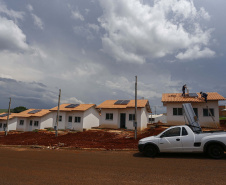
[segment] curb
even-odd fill
[[[76,150],[93,151],[138,151],[138,149],[129,148],[127,149],[113,149],[97,148],[87,148],[71,147],[64,147],[50,146],[34,145],[0,145],[0,148],[22,148],[33,149],[37,149],[54,150]]]

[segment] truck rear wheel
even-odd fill
[[[223,148],[219,145],[210,145],[208,148],[208,154],[211,158],[218,159],[222,158],[224,156],[224,152]]]
[[[147,145],[144,150],[144,155],[147,157],[155,157],[158,153],[158,151],[156,147],[152,145]]]

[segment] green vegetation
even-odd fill
[[[22,106],[18,106],[20,107],[15,107],[14,109],[10,109],[10,112],[13,113],[19,113],[23,111],[27,110],[27,108]],[[3,112],[8,113],[8,109],[0,109],[0,113],[5,113]]]
[[[226,117],[220,117],[219,120],[226,120]]]
[[[8,112],[8,109],[0,109],[0,113],[7,112]]]
[[[27,110],[27,108],[22,106],[18,106],[20,107],[15,107],[12,112],[15,113],[19,113],[23,111]]]

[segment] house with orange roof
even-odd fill
[[[58,129],[66,129],[82,131],[85,129],[90,129],[93,127],[98,127],[99,125],[100,118],[100,114],[95,104],[61,104],[59,108],[59,112]],[[57,113],[58,107],[53,108],[49,110],[53,113],[53,126],[57,125],[56,124]]]
[[[199,120],[200,125],[203,127],[215,127],[215,124],[219,124],[219,109],[218,102],[222,100],[225,100],[225,98],[216,92],[208,92],[207,101],[206,103],[204,99],[204,98],[201,97],[200,93],[188,93],[184,96],[183,97],[181,93],[168,93],[162,94],[162,101],[164,106],[166,106],[167,110],[167,124],[170,125],[180,125],[185,124],[185,118],[183,114],[182,105],[184,103],[191,103],[194,111]]]
[[[32,131],[36,129],[42,129],[50,127],[53,127],[53,117],[51,113],[52,112],[47,109],[29,109],[22,112],[16,114],[15,116],[17,119],[17,121],[16,130],[21,131]]]
[[[102,110],[101,111],[100,127],[105,128],[119,128],[134,129],[134,125],[133,125],[135,118],[135,100],[107,100],[96,107]],[[151,112],[149,101],[144,99],[141,99],[137,100],[137,129],[140,130],[147,128],[148,120],[149,113]]]
[[[11,113],[9,116],[8,130],[6,131],[15,130],[16,130],[17,122],[16,113]],[[0,116],[0,131],[4,131],[4,127],[5,129],[7,125],[8,113],[1,113]]]

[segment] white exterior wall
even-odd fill
[[[156,120],[152,121],[152,122],[152,123],[156,123],[160,121],[162,123],[167,123],[166,118],[166,116],[162,114],[156,115],[150,115],[149,113],[149,118],[153,118]],[[150,124],[151,122],[151,121],[150,121],[148,120]]]
[[[17,118],[11,118],[13,119],[9,119],[8,131],[12,130],[16,130],[17,124]],[[2,128],[1,126],[0,131],[4,131],[4,124],[8,123],[7,122],[7,120],[0,120],[0,123],[2,123]]]
[[[100,123],[100,117],[99,113],[97,109],[93,107],[91,107],[91,108],[84,112],[83,127],[85,129],[91,129],[93,127],[98,127]]]
[[[130,121],[129,118],[129,114],[134,114],[135,112],[134,108],[120,109],[106,109],[102,108],[101,111],[100,127],[105,128],[120,128],[120,115],[121,113],[125,113],[126,115],[126,120],[125,127],[132,130],[134,129],[133,122],[135,121]],[[148,113],[146,109],[147,108],[138,108],[137,111],[137,126],[138,130],[141,130],[147,128],[148,118]],[[106,120],[106,113],[113,113],[113,120]]]
[[[120,111],[117,109],[101,109],[100,127],[105,128],[119,128],[118,126],[119,114],[118,112]],[[113,120],[106,120],[106,113],[113,113]]]
[[[24,131],[32,131],[36,129],[40,129],[41,123],[41,118],[39,117],[30,117],[25,119],[28,120],[26,122],[27,126],[26,124],[26,130]],[[39,122],[38,126],[34,126],[34,122],[37,121]],[[30,126],[30,121],[32,121],[32,126]]]
[[[16,130],[21,131],[27,131],[27,126],[29,123],[29,122],[28,118],[19,117],[18,119],[17,117],[17,126]],[[18,125],[20,124],[20,120],[24,120],[24,124],[22,125]]]
[[[198,117],[200,125],[204,127],[215,127],[215,125],[213,121],[211,116],[203,116],[203,109],[206,108],[207,104],[208,104],[208,108],[213,108],[214,110],[214,115],[215,123],[219,125],[219,116],[218,101],[208,101],[206,105],[206,103],[191,103],[193,108],[198,108]],[[181,125],[185,124],[184,116],[183,115],[179,116],[174,116],[173,113],[173,108],[182,108],[182,103],[168,103],[166,104],[167,110],[167,124],[170,125]]]
[[[41,118],[39,125],[41,126],[39,126],[41,130],[42,129],[50,127],[53,127],[53,113],[50,113],[42,117]]]
[[[133,125],[134,121],[130,121],[129,118],[129,114],[135,114],[135,109],[133,108],[129,108],[125,109],[119,109],[119,113],[118,117],[119,115],[118,119],[119,117],[118,122],[118,128],[120,128],[120,113],[125,113],[126,115],[126,124],[125,124],[127,129],[134,130],[134,126]],[[141,109],[139,108],[137,108],[137,128],[140,129],[141,127]]]
[[[78,112],[79,111],[75,112],[68,112],[66,115],[66,122],[65,124],[67,129],[68,127],[68,120],[69,116],[72,116],[72,126],[71,128],[72,130],[83,131],[83,122],[84,112],[80,111],[82,112]],[[75,122],[75,117],[81,117],[80,123]]]
[[[141,123],[140,130],[142,130],[146,128],[147,128],[148,121],[149,115],[146,108],[141,108]]]
[[[58,129],[66,129],[66,119],[67,121],[66,116],[66,112],[61,112],[60,110],[59,115],[60,116],[62,116],[62,121],[58,121]],[[57,111],[53,111],[52,114],[52,116],[53,120],[52,118],[53,122],[52,124],[53,126],[52,127],[56,126],[56,123]]]

